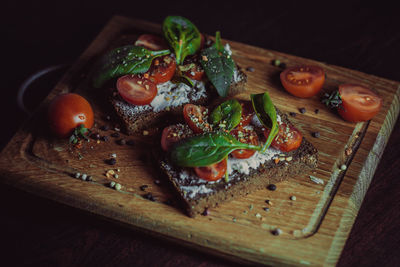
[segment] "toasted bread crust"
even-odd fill
[[[220,203],[228,201],[239,196],[244,196],[250,193],[263,188],[272,183],[276,183],[284,180],[317,167],[318,157],[318,153],[316,149],[307,139],[303,138],[301,145],[297,150],[285,153],[285,157],[291,157],[291,161],[282,161],[275,163],[272,159],[262,164],[256,169],[251,169],[248,175],[237,172],[230,176],[228,184],[222,179],[217,182],[213,183],[190,181],[179,178],[182,174],[182,170],[188,173],[194,172],[191,169],[174,166],[170,163],[168,157],[163,153],[159,154],[158,163],[162,171],[173,186],[181,201],[187,214],[191,217],[203,212],[206,208],[211,208],[216,206]],[[213,191],[205,193],[199,193],[192,196],[183,189],[188,186],[201,186],[203,185]],[[288,117],[280,112],[283,123],[290,124]]]
[[[153,111],[149,104],[140,110],[133,109],[134,105],[128,103],[120,97],[117,92],[110,97],[110,101],[117,115],[121,120],[128,135],[132,135],[140,133],[144,130],[155,127],[162,127],[169,117],[182,114],[183,107],[186,103],[178,106],[156,112]],[[236,81],[232,82],[229,97],[244,92],[247,79],[247,75],[238,68],[237,78]],[[217,96],[215,89],[210,88],[211,86],[206,85],[207,96],[194,101],[189,98],[187,103],[202,105],[209,105]]]

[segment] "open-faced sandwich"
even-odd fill
[[[102,87],[107,83],[113,83],[112,88],[116,88],[111,97],[111,102],[116,112],[123,122],[128,134],[140,133],[153,126],[158,126],[165,120],[165,116],[172,114],[181,114],[184,105],[188,103],[206,105],[216,96],[231,96],[244,91],[247,77],[235,63],[231,57],[232,53],[228,44],[222,46],[219,31],[216,35],[215,42],[209,39],[199,32],[196,26],[186,19],[178,16],[169,16],[163,21],[162,29],[164,37],[148,34],[141,35],[134,44],[129,44],[114,49],[104,56],[99,62],[93,78],[93,86],[97,88]]]
[[[247,194],[258,189],[264,188],[269,184],[281,181],[295,175],[316,167],[318,159],[316,150],[291,123],[285,115],[275,108],[267,93],[251,95],[252,101],[240,102],[235,99],[227,100],[212,110],[202,106],[190,104],[185,105],[183,111],[184,123],[172,125],[165,128],[162,133],[160,150],[158,163],[182,200],[187,213],[191,217],[230,199]]]

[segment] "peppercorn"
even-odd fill
[[[267,189],[271,191],[275,191],[277,187],[276,186],[275,184],[271,184],[267,186]]]
[[[107,160],[106,159],[106,163],[110,165],[115,165],[116,163],[116,158],[111,158]]]
[[[140,186],[140,190],[142,191],[145,191],[146,188],[148,188],[148,185],[144,185]]]
[[[111,128],[107,125],[103,125],[100,129],[103,131],[107,131]]]
[[[285,69],[286,68],[286,64],[282,62],[279,64],[279,66],[280,68]]]
[[[126,141],[126,144],[132,146],[135,144],[134,140],[131,139],[131,140]]]
[[[248,67],[247,66],[246,71],[253,72],[256,70],[252,67]]]
[[[304,114],[305,112],[306,114],[306,109],[303,107],[299,109],[300,113]]]
[[[155,201],[155,200],[154,196],[150,193],[146,193],[148,194],[143,195],[144,198],[150,200],[151,201]]]
[[[280,235],[282,232],[282,230],[278,228],[277,228],[273,230],[272,229],[271,233],[276,236]]]
[[[121,139],[116,142],[120,145],[125,145],[126,144],[126,140],[125,139]]]
[[[111,137],[117,138],[121,136],[120,135],[118,132],[115,132],[111,134]]]
[[[102,136],[101,139],[102,141],[106,141],[105,142],[109,140],[109,137],[107,136]]]
[[[161,181],[157,179],[155,181],[154,179],[154,184],[159,185],[161,184]]]
[[[294,112],[290,112],[289,115],[293,117],[296,117],[296,113]]]
[[[319,138],[320,137],[320,133],[318,132],[312,132],[312,136],[315,138]]]
[[[315,114],[317,114],[319,113],[319,109],[315,109],[314,113],[315,111]]]

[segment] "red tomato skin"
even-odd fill
[[[198,105],[190,104],[186,104],[183,109],[183,115],[185,120],[188,125],[193,131],[195,133],[202,133],[206,130],[210,130],[211,129],[211,125],[207,122],[208,113],[208,109],[206,107]],[[191,117],[192,116],[198,119],[198,122],[194,122]],[[206,116],[202,113],[207,112]]]
[[[227,168],[227,161],[228,160],[224,159],[223,160],[217,163],[213,164],[209,166],[201,167],[195,167],[194,170],[195,172],[201,179],[209,181],[216,181],[220,179],[225,175]]]
[[[148,79],[140,77],[136,75],[126,75],[121,77],[117,81],[117,89],[122,98],[126,101],[132,104],[137,105],[146,105],[150,104],[157,94],[157,87],[153,82]]]
[[[300,147],[302,140],[303,137],[299,130],[298,130],[293,126],[289,125],[289,133],[292,133],[291,137],[288,137],[288,132],[286,131],[287,125],[283,123],[279,125],[279,131],[278,133],[271,144],[271,146],[281,151],[285,152],[289,152],[295,150]],[[264,133],[265,138],[267,138],[269,134],[270,130],[265,128]]]
[[[255,145],[257,146],[259,143],[258,136],[256,132],[254,131],[245,130],[241,128],[238,128],[231,131],[231,134],[242,143],[246,143],[250,144]],[[238,159],[245,159],[249,158],[254,155],[256,151],[251,149],[236,149],[238,150],[234,150],[231,154],[232,156]],[[243,141],[239,137],[238,139],[238,134],[240,131],[244,132],[244,136],[242,137]]]
[[[158,84],[166,82],[170,80],[171,80],[175,73],[176,67],[176,63],[175,59],[169,56],[163,56],[157,58],[153,60],[152,64],[148,72],[147,73],[149,79],[156,84]],[[146,74],[143,75],[146,77]],[[168,62],[167,60],[166,58],[168,58]]]
[[[162,133],[161,140],[161,146],[164,151],[169,151],[173,145],[182,139],[183,139],[193,134],[193,133],[186,125],[180,124],[176,124],[178,125],[171,125],[164,128]]]
[[[370,89],[366,87],[354,84],[343,84],[339,86],[339,93],[342,97],[342,103],[338,110],[339,115],[345,120],[351,122],[358,122],[367,121],[373,118],[379,111],[382,105],[382,99]],[[351,95],[353,93],[358,94],[361,92],[367,95],[376,102],[373,103],[373,107],[367,105],[363,106],[352,103],[352,101],[346,97],[347,93]]]
[[[243,127],[248,125],[250,124],[255,113],[252,105],[251,101],[239,101],[242,107],[242,115],[241,120],[239,124],[239,127]]]
[[[66,138],[70,136],[75,128],[82,124],[84,125],[84,127],[89,129],[93,126],[94,122],[94,114],[91,106],[87,100],[81,96],[77,94],[73,93],[67,93],[55,97],[51,102],[48,108],[48,120],[49,126],[52,132],[57,136],[61,138]]]
[[[281,82],[283,86],[288,92],[297,97],[304,98],[309,98],[317,94],[321,89],[325,81],[325,71],[321,67],[315,66],[308,66],[297,66],[288,68],[281,72],[280,76]],[[295,75],[290,77],[290,73],[301,73],[298,75],[304,76],[308,78],[296,80]],[[293,77],[293,81],[291,80]]]

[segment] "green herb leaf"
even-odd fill
[[[210,116],[211,123],[216,126],[218,127],[222,124],[223,125],[222,129],[230,131],[234,128],[240,123],[242,112],[242,108],[239,102],[235,99],[231,99],[224,102],[215,108],[212,112]]]
[[[222,44],[221,39],[220,32],[218,31],[217,30],[216,35],[215,46],[218,51],[223,52],[224,50],[224,48]]]
[[[199,50],[201,41],[201,35],[199,31],[195,25],[187,19],[183,17],[179,16],[169,16],[165,18],[162,26],[164,35],[171,48],[173,49],[176,56],[176,61],[178,65],[182,65],[186,56],[195,54]]]
[[[225,97],[228,95],[230,87],[232,81],[235,68],[235,64],[231,57],[228,53],[223,47],[220,41],[219,32],[217,32],[217,42],[212,46],[202,51],[200,61],[203,67],[208,78],[214,86],[221,97]]]
[[[279,129],[277,122],[277,118],[275,106],[273,104],[267,92],[259,94],[251,94],[251,98],[254,110],[261,123],[266,127],[270,129],[270,133],[262,149],[262,152],[265,152],[272,142],[277,134]]]
[[[170,54],[170,50],[150,51],[143,47],[136,46],[130,45],[125,45],[127,46],[120,47],[113,50],[104,56],[99,62],[98,69],[95,73],[93,80],[93,86],[96,88],[100,88],[104,83],[110,79],[128,74],[135,74],[144,73],[149,70],[152,60],[157,57],[165,55]]]
[[[183,83],[193,88],[194,87],[194,83],[193,82],[190,78],[183,74],[182,73],[178,74],[176,72],[176,75],[172,78],[171,82],[176,84],[179,83]]]
[[[219,162],[228,156],[228,154],[237,149],[249,149],[260,150],[261,147],[239,142],[236,138],[229,134],[224,132],[214,132],[195,136],[185,139],[181,142],[176,144],[171,151],[171,159],[174,164],[184,167],[192,167],[207,166],[211,164]]]

